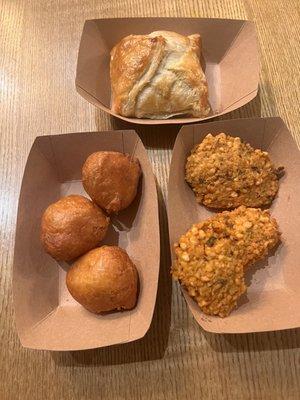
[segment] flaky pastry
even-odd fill
[[[110,74],[112,93],[112,110],[121,115],[129,117],[160,119],[165,119],[178,115],[198,117],[206,117],[210,111],[208,100],[208,91],[206,79],[200,63],[201,47],[201,38],[199,34],[184,36],[174,32],[164,31],[157,31],[146,35],[131,35],[124,38],[111,50]]]

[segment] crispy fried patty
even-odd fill
[[[229,209],[244,205],[248,207],[260,207],[270,205],[278,190],[279,186],[278,180],[283,171],[282,167],[276,169],[270,159],[268,153],[257,149],[253,149],[249,144],[243,143],[239,137],[232,137],[223,133],[221,133],[216,136],[208,134],[201,143],[195,146],[187,160],[186,167],[186,180],[192,188],[196,196],[197,201],[209,207],[219,209]]]
[[[90,155],[86,160],[82,169],[82,182],[86,191],[95,203],[109,214],[118,212],[128,207],[133,201],[137,193],[138,184],[141,173],[141,167],[138,159],[127,154],[111,151],[98,151]]]
[[[180,239],[175,245],[176,260],[172,268],[172,274],[175,279],[180,281],[190,296],[196,300],[203,312],[212,315],[227,316],[236,305],[238,299],[246,290],[244,279],[245,267],[251,265],[259,259],[267,255],[268,251],[278,243],[280,236],[275,219],[271,218],[269,212],[242,206],[232,211],[227,211],[217,214],[203,222],[193,225]]]

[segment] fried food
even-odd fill
[[[50,205],[45,211],[42,217],[41,228],[41,241],[47,253],[57,260],[70,261],[90,250],[98,245],[105,235],[109,224],[109,218],[105,215],[101,209],[85,197],[78,195],[69,195]]]
[[[108,213],[117,213],[130,205],[136,196],[139,179],[141,174],[141,170],[139,162],[136,158],[131,157],[127,154],[109,151],[100,151],[90,155],[85,162],[82,169],[82,182],[86,191],[95,202],[97,204]]]
[[[271,161],[267,152],[252,148],[249,144],[243,143],[239,137],[232,137],[223,133],[221,133],[216,136],[208,134],[201,143],[195,146],[187,160],[186,167],[186,180],[192,188],[196,196],[197,202],[201,203],[208,207],[219,209],[229,209],[244,205],[248,207],[260,207],[270,205],[277,193],[279,186],[279,177],[283,171],[283,167],[276,169]]]
[[[172,268],[172,274],[175,279],[180,281],[190,296],[194,298],[204,313],[211,315],[227,316],[236,305],[238,299],[246,290],[244,279],[244,273],[246,268],[267,255],[270,250],[276,246],[280,239],[277,222],[270,215],[268,211],[241,206],[233,211],[227,211],[217,214],[203,222],[194,225],[180,239],[175,245],[176,260]]]
[[[104,246],[90,251],[79,259],[76,262],[67,273],[66,282],[70,294],[84,307],[88,310],[94,313],[98,313],[107,311],[132,309],[136,305],[137,295],[138,273],[136,268],[125,251],[117,246]]]

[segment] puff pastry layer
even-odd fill
[[[199,34],[183,36],[174,32],[164,31],[157,31],[147,35],[131,35],[122,39],[111,51],[110,72],[112,92],[112,107],[113,111],[123,116],[140,118],[165,119],[178,115],[201,117],[207,116],[211,110],[208,101],[208,91],[206,79],[200,63],[201,45],[201,38]]]

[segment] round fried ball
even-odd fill
[[[128,207],[134,199],[137,193],[137,189],[139,178],[141,174],[141,170],[139,162],[136,158],[131,157],[127,154],[109,151],[100,151],[90,155],[85,162],[82,169],[82,182],[85,189],[89,195],[98,205],[109,213],[116,213]]]
[[[57,260],[70,261],[85,253],[98,245],[105,235],[109,224],[109,219],[99,207],[83,196],[77,195],[69,195],[50,205],[45,211],[42,217],[41,226],[41,241],[47,253]]]
[[[282,167],[276,169],[270,159],[268,153],[257,149],[255,150],[248,144],[242,142],[239,137],[232,137],[223,133],[221,133],[216,136],[208,134],[201,143],[195,146],[187,160],[186,167],[186,180],[192,188],[196,196],[197,201],[211,208],[224,209],[229,209],[244,205],[250,207],[260,207],[270,205],[278,190],[279,186],[279,177],[283,171]]]
[[[227,211],[217,214],[203,222],[193,225],[190,230],[180,238],[179,242],[175,244],[176,260],[172,268],[172,276],[185,287],[189,295],[195,299],[204,313],[223,317],[227,316],[236,305],[238,299],[246,290],[244,279],[245,268],[267,255],[268,251],[277,245],[281,236],[275,219],[271,218],[269,212],[242,206],[232,211]]]
[[[88,310],[94,313],[106,312],[106,311],[131,309],[135,306],[137,298],[137,294],[138,274],[135,266],[125,251],[117,246],[104,246],[90,251],[79,259],[76,262],[67,273],[66,282],[69,292],[80,304]]]

